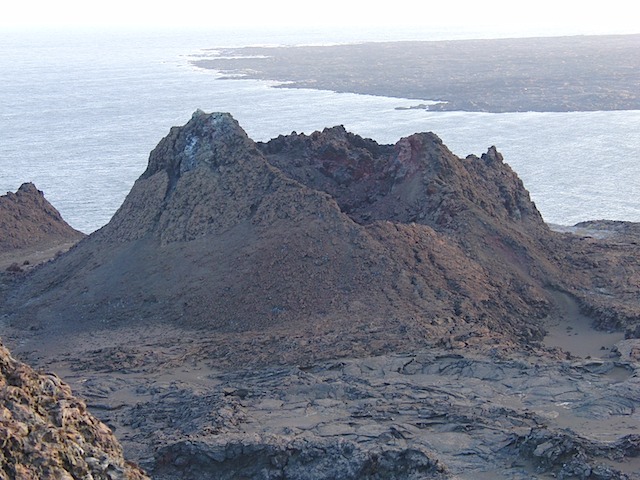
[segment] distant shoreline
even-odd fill
[[[288,82],[283,88],[305,88],[415,99],[417,104],[434,99],[442,102],[428,106],[428,110],[488,112],[500,113],[533,111],[544,112],[640,110],[640,34],[627,35],[580,36],[474,40],[377,42],[324,46],[220,48],[210,57],[191,61],[196,67],[219,70],[227,79],[242,78]]]

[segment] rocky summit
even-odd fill
[[[417,133],[386,146],[353,134],[338,126],[308,135],[292,133],[259,144],[250,139],[230,114],[196,112],[185,126],[173,128],[150,154],[148,166],[110,222],[63,254],[27,272],[15,272],[0,291],[0,333],[15,354],[40,367],[59,372],[87,402],[88,408],[115,431],[130,457],[159,479],[322,479],[457,478],[521,480],[537,478],[638,479],[640,384],[640,230],[637,224],[598,220],[552,230],[543,220],[517,175],[493,146],[483,155],[458,158],[433,133]]]

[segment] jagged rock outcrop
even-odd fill
[[[404,223],[416,222],[426,224],[438,229],[460,229],[465,225],[457,220],[464,214],[471,220],[480,217],[487,217],[514,222],[523,230],[537,233],[546,226],[517,175],[504,162],[494,146],[480,159],[474,156],[461,159],[452,154],[434,133],[418,133],[402,139],[394,145],[383,145],[347,132],[343,127],[333,127],[309,136],[294,134],[280,137],[259,145],[269,162],[300,182],[312,188],[329,193],[338,203],[343,211],[360,224],[368,224],[377,220]]]
[[[523,313],[526,309],[532,317],[544,315],[548,304],[540,284],[557,285],[559,281],[557,266],[552,260],[551,234],[521,181],[493,146],[482,157],[471,156],[461,159],[452,154],[434,133],[420,133],[402,139],[394,145],[380,145],[347,132],[341,126],[308,135],[282,136],[260,146],[269,161],[302,183],[331,194],[352,220],[373,230],[385,222],[391,222],[398,228],[415,230],[418,237],[429,237],[429,233],[449,246],[461,249],[445,254],[431,251],[435,242],[422,245],[417,249],[439,268],[425,273],[430,283],[443,274],[451,280],[457,264],[466,271],[454,279],[480,288],[486,294],[470,300],[473,287],[460,290],[467,292],[461,306],[473,319],[479,303],[492,301],[489,297],[501,295]],[[395,246],[396,255],[402,256],[404,248],[399,241]],[[457,287],[450,282],[443,290],[456,291]],[[390,238],[387,232],[377,236],[384,242]],[[478,280],[479,271],[491,280]],[[422,265],[412,265],[419,271]]]
[[[84,235],[67,224],[62,218],[60,214],[45,198],[42,191],[38,190],[33,183],[24,183],[15,194],[10,192],[0,198],[0,253],[23,248],[49,246],[59,243],[79,241]]]
[[[70,388],[55,375],[38,373],[26,365],[12,358],[7,349],[0,343],[0,479],[63,479],[142,480],[148,478],[138,467],[124,460],[121,447],[108,427],[96,419],[87,411],[85,403],[72,395]]]
[[[534,322],[550,310],[542,284],[553,283],[557,275],[540,240],[550,233],[518,178],[493,148],[480,158],[458,159],[432,134],[417,134],[386,146],[349,134],[341,126],[308,136],[294,134],[257,146],[229,114],[208,114],[198,111],[184,127],[174,127],[151,154],[148,167],[109,224],[57,261],[36,271],[9,300],[13,324],[59,329],[92,329],[134,322],[172,322],[182,326],[234,332],[304,329],[320,336],[362,323],[388,332],[388,347],[436,341],[448,334],[461,321],[474,331],[498,326],[510,338],[541,338],[542,328]]]

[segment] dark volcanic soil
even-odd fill
[[[254,78],[287,82],[285,88],[311,88],[445,102],[428,107],[433,110],[505,112],[542,111],[583,111],[640,109],[640,58],[637,54],[640,44],[640,35],[589,36],[423,42],[368,43],[352,45],[290,47],[255,47],[216,49],[215,54],[193,61],[196,66],[218,70],[232,78]]]
[[[522,183],[493,146],[483,156],[456,157],[431,133],[419,133],[385,146],[335,127],[309,135],[289,135],[256,145],[230,115],[196,112],[186,126],[173,128],[151,154],[149,165],[109,224],[51,262],[12,276],[2,293],[0,333],[15,353],[34,365],[58,371],[87,399],[91,410],[113,428],[132,458],[161,478],[505,478],[638,478],[640,379],[640,256],[637,224],[603,221],[580,224],[571,232],[553,232],[542,220]],[[592,336],[591,324],[617,333]]]

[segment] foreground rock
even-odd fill
[[[496,479],[569,478],[614,479],[638,478],[640,438],[635,410],[640,404],[640,385],[632,370],[617,372],[614,362],[573,362],[560,366],[543,362],[537,365],[520,360],[466,356],[435,350],[425,352],[332,363],[213,376],[221,383],[215,391],[192,394],[175,385],[162,391],[166,398],[164,414],[179,416],[183,438],[158,448],[155,469],[158,478],[201,478],[213,473],[221,478],[255,478],[356,479],[491,478]],[[146,404],[133,409],[130,418],[152,414],[161,419],[156,405]],[[215,405],[215,413],[207,413],[198,404]],[[180,413],[170,405],[182,396]],[[155,436],[162,445],[164,436]],[[161,421],[154,426],[162,430]]]
[[[13,359],[5,348],[0,344],[0,436],[3,445],[0,451],[0,479],[42,479],[46,478],[67,479],[95,479],[114,480],[118,479],[137,480],[148,478],[140,469],[125,461],[122,455],[122,449],[108,427],[89,414],[84,403],[73,396],[69,387],[53,374],[39,374],[26,365]]]

